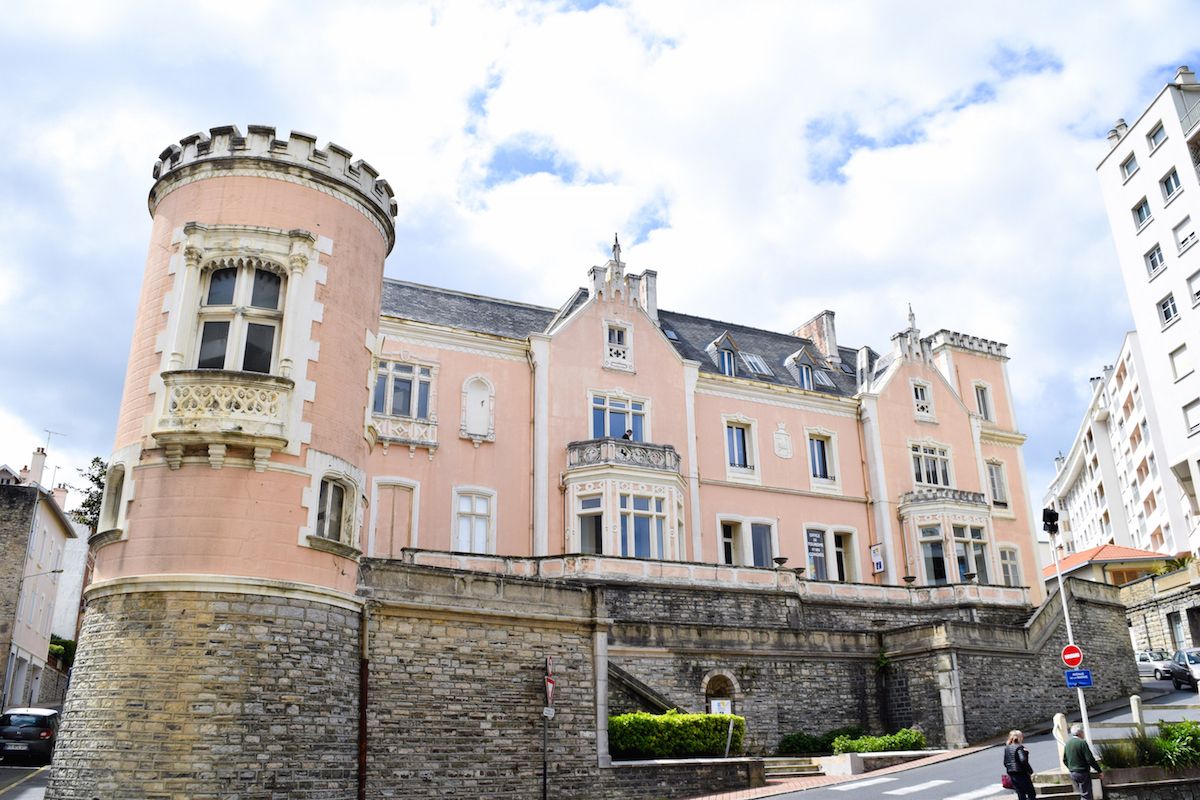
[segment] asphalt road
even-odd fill
[[[49,767],[6,765],[0,765],[0,800],[42,800],[49,780]]]
[[[796,800],[943,800],[1013,800],[1015,793],[1000,786],[1003,746],[997,746],[924,767],[873,777],[868,773],[857,781],[774,796]],[[1027,737],[1025,742],[1034,771],[1045,771],[1056,767],[1057,747],[1051,733]],[[1186,689],[1176,692],[1168,681],[1145,680],[1144,684],[1147,690],[1168,692],[1165,696],[1145,701],[1155,705],[1182,705],[1200,703],[1197,692]],[[1146,721],[1159,720],[1175,721],[1185,718],[1200,719],[1200,709],[1146,710]],[[1131,722],[1131,715],[1128,705],[1118,710],[1099,715],[1089,714],[1090,722]],[[1123,728],[1096,728],[1094,739],[1123,737]]]

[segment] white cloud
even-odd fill
[[[836,309],[843,342],[884,347],[912,301],[924,330],[949,327],[1008,342],[1036,497],[1053,451],[1068,444],[1083,408],[1086,376],[1112,357],[1129,322],[1093,170],[1113,118],[1135,114],[1189,53],[1188,3],[945,4],[634,2],[580,12],[540,3],[317,4],[263,3],[196,8],[181,27],[156,5],[125,2],[95,13],[68,5],[25,5],[0,35],[0,66],[11,76],[0,148],[0,313],[9,332],[35,332],[29,349],[0,353],[0,419],[33,431],[70,422],[76,448],[107,456],[148,231],[144,202],[152,162],[165,145],[203,126],[265,122],[335,140],[371,162],[393,185],[401,209],[399,241],[387,274],[556,306],[585,279],[586,267],[603,259],[613,230],[621,232],[631,270],[658,269],[663,307],[788,330],[823,308]],[[491,183],[487,170],[498,148],[522,141],[543,142],[568,169]],[[634,245],[638,214],[653,207],[662,226]]]

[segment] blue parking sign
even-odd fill
[[[1091,671],[1086,669],[1077,669],[1073,670],[1064,670],[1067,688],[1088,687],[1093,686],[1092,675]]]

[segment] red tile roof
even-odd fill
[[[1060,570],[1064,574],[1084,566],[1089,563],[1134,562],[1156,560],[1165,561],[1173,556],[1160,553],[1121,546],[1106,544],[1069,555],[1059,561]],[[1051,564],[1043,569],[1043,578],[1052,578],[1055,574],[1055,566]]]

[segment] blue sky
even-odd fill
[[[1200,64],[1193,42],[1194,4],[1164,3],[794,3],[619,2],[185,5],[44,3],[8,9],[0,40],[4,124],[0,131],[0,312],[8,345],[0,350],[0,462],[20,467],[47,428],[67,434],[50,447],[60,477],[110,449],[149,231],[145,201],[154,159],[165,146],[196,130],[227,124],[269,124],[335,141],[374,164],[398,192],[398,243],[386,266],[392,276],[557,307],[602,259],[616,230],[632,270],[657,269],[661,307],[787,331],[826,307],[836,311],[841,342],[884,349],[912,303],[922,330],[954,329],[1006,342],[1035,502],[1050,477],[1054,452],[1069,445],[1086,402],[1088,377],[1114,358],[1130,319],[1094,171],[1114,119],[1135,116],[1182,63]]]

